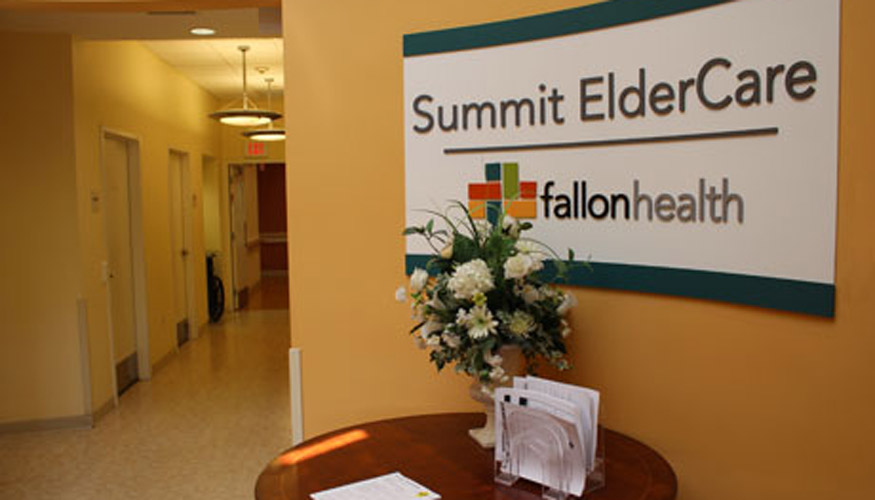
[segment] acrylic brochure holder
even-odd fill
[[[575,423],[546,409],[536,408],[510,401],[497,399],[496,409],[501,428],[498,433],[501,443],[496,442],[495,471],[495,482],[510,487],[522,479],[542,485],[542,498],[553,500],[565,500],[572,496],[579,496],[605,486],[604,446],[598,447],[594,460],[589,464],[585,453],[586,445],[582,443]],[[599,435],[599,444],[605,442]]]

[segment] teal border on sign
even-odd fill
[[[834,317],[835,285],[796,280],[708,271],[623,264],[590,262],[591,270],[581,265],[572,270],[567,280],[559,283],[574,285],[670,295],[722,301],[826,317]],[[408,254],[406,258],[406,271],[409,275],[416,267],[425,268],[432,255]],[[555,269],[549,261],[542,274],[543,279],[555,282]]]
[[[535,40],[584,32],[666,16],[729,2],[735,0],[613,0],[595,4],[527,17],[478,25],[403,35],[403,49],[405,57],[471,49]]]

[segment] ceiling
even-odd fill
[[[0,10],[0,31],[59,33],[68,33],[85,40],[135,40],[206,90],[221,100],[239,99],[242,88],[242,61],[238,46],[246,45],[251,48],[247,53],[247,77],[251,96],[257,99],[260,107],[265,107],[266,84],[263,77],[273,77],[274,96],[281,96],[283,87],[283,46],[281,36],[281,15],[278,7],[165,12],[25,11]],[[188,32],[194,26],[208,26],[218,31],[214,37],[196,37]],[[263,76],[255,68],[267,68]]]
[[[251,95],[259,100],[258,105],[263,108],[266,104],[261,102],[266,94],[265,77],[274,77],[275,96],[281,95],[283,84],[283,44],[281,38],[256,38],[252,39],[167,40],[154,40],[140,42],[149,50],[218,98],[226,100],[240,97],[242,88],[242,59],[238,46],[247,45],[251,49],[246,53],[248,86]],[[258,72],[259,68],[267,68],[263,75]]]

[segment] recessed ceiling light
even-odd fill
[[[217,32],[213,29],[208,27],[195,27],[190,29],[190,33],[194,35],[203,36],[210,36],[215,34]]]

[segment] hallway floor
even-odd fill
[[[0,499],[74,499],[78,500],[145,499],[252,499],[256,478],[264,466],[278,453],[291,446],[287,360],[289,332],[287,310],[256,310],[227,315],[219,325],[211,325],[203,336],[187,343],[149,382],[139,382],[121,396],[119,407],[100,419],[94,429],[66,430],[0,435]]]
[[[262,276],[260,282],[251,292],[248,303],[244,309],[249,311],[253,310],[274,309],[288,309],[289,305],[288,280],[288,276]]]

